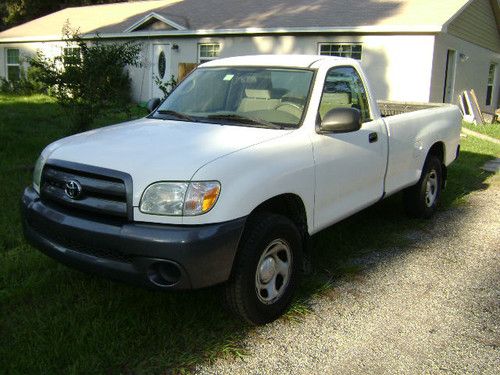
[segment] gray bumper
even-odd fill
[[[22,198],[23,227],[26,238],[35,246],[47,255],[67,265],[86,272],[95,273],[112,279],[129,282],[158,289],[192,289],[210,286],[226,281],[229,277],[245,222],[245,218],[223,223],[195,226],[171,225],[119,222],[74,215],[69,211],[44,204],[32,188],[26,188]]]

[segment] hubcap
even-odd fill
[[[435,170],[432,170],[429,174],[426,185],[425,199],[426,205],[427,207],[431,207],[434,203],[437,197],[438,187],[438,181],[437,174]]]
[[[292,258],[291,250],[287,242],[281,239],[276,239],[268,245],[261,256],[256,270],[255,281],[256,292],[260,301],[266,304],[272,304],[282,296],[286,290],[291,276]]]

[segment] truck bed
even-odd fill
[[[438,142],[443,143],[443,163],[446,167],[455,159],[460,137],[460,130],[461,114],[457,106],[440,103],[418,103],[406,102],[378,101],[381,114],[387,127],[389,138],[389,149],[387,171],[385,183],[385,192],[390,195],[404,187],[412,185],[417,182],[421,174],[425,159],[430,147]]]
[[[411,102],[390,101],[384,100],[376,100],[379,107],[382,117],[387,117],[405,113],[413,112],[425,109],[435,108],[449,106],[449,104],[443,103],[433,103]]]

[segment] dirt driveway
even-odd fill
[[[338,280],[327,294],[315,299],[312,312],[300,323],[282,320],[254,330],[246,340],[249,356],[244,359],[220,360],[211,366],[199,368],[197,372],[209,374],[283,374],[374,374],[469,373],[500,374],[500,178],[496,176],[487,190],[471,194],[466,204],[440,213],[433,220],[431,230],[406,233],[412,244],[404,249],[394,248],[391,254],[375,252],[352,261],[363,266],[365,271],[352,280]]]

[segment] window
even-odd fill
[[[160,79],[163,79],[165,75],[166,69],[166,57],[164,51],[161,51],[159,55],[158,56],[158,74]]]
[[[495,78],[496,65],[495,64],[491,64],[489,68],[486,99],[486,106],[490,106],[492,103],[493,89]]]
[[[220,45],[216,43],[212,43],[210,44],[199,44],[198,47],[198,60],[200,64],[216,59],[219,55]]]
[[[75,65],[81,62],[81,52],[79,47],[65,47],[63,51],[64,62],[68,65]]]
[[[21,75],[20,58],[20,53],[19,49],[8,49],[6,50],[7,54],[7,79],[10,81],[17,81],[19,80]]]
[[[296,128],[300,126],[307,102],[314,73],[312,70],[300,69],[253,67],[217,67],[213,68],[199,68],[185,78],[167,98],[159,108],[160,112],[154,115],[160,118],[171,118],[180,119],[175,112],[184,114],[202,122],[230,125],[267,127],[274,128],[278,125],[283,128],[287,127]]]
[[[361,44],[327,43],[319,43],[319,55],[333,56],[344,57],[352,58],[357,60],[361,60],[362,48]]]
[[[331,110],[337,108],[356,108],[360,110],[363,122],[367,121],[370,117],[367,94],[361,78],[356,70],[352,67],[337,67],[330,70],[327,75],[324,86],[319,112],[321,119]]]

